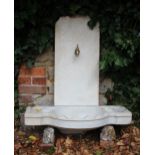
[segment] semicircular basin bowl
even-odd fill
[[[109,106],[52,106],[43,106],[27,107],[25,114],[25,124],[28,125],[49,125],[58,128],[61,132],[66,133],[80,133],[89,130],[101,127],[105,125],[114,124],[121,125],[130,124],[132,119],[132,113],[124,107],[122,106],[111,106],[107,105]]]

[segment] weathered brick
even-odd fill
[[[44,86],[38,86],[40,87],[34,86],[19,86],[19,93],[33,94],[45,94],[46,92],[46,87]]]
[[[29,77],[19,77],[18,79],[18,83],[21,84],[31,84],[31,78]]]
[[[22,66],[20,69],[19,77],[20,76],[25,76],[23,75],[30,76],[45,76],[46,75],[46,71],[45,67],[35,67],[31,68],[25,67]]]
[[[33,76],[32,83],[32,84],[39,85],[46,85],[46,78],[36,77],[34,78]]]
[[[23,65],[20,69],[19,76],[31,75],[31,68],[28,68],[24,66]]]
[[[38,76],[45,76],[46,75],[46,71],[44,67],[34,67],[36,68],[32,68],[31,73],[32,77],[33,75]]]
[[[32,96],[30,95],[20,95],[19,98],[19,102],[26,103],[32,102]]]

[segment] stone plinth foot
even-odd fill
[[[55,140],[54,132],[54,128],[50,127],[44,129],[43,138],[43,144],[54,144],[54,138]]]
[[[116,138],[116,134],[113,126],[106,126],[102,128],[100,135],[100,140],[107,140],[111,141],[115,139]]]

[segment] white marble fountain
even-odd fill
[[[113,106],[107,105],[103,106],[99,106],[99,42],[100,38],[99,25],[98,25],[91,31],[87,25],[88,20],[89,22],[89,17],[61,17],[57,22],[55,28],[55,75],[54,98],[54,106],[41,106],[27,107],[25,114],[25,125],[47,125],[58,128],[61,132],[66,133],[78,133],[111,124],[117,124],[119,125],[130,124],[132,119],[132,113],[122,106]]]

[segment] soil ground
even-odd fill
[[[14,139],[15,141],[14,150],[14,154],[17,155],[139,155],[140,153],[140,133],[139,128],[138,128],[134,125],[131,125],[127,126],[114,126],[115,128],[116,133],[117,137],[116,140],[112,141],[100,141],[99,135],[101,130],[101,129],[90,131],[83,135],[67,135],[61,134],[57,129],[55,132],[55,144],[49,147],[43,147],[41,146],[42,142],[42,138],[43,130],[46,127],[35,127],[34,129],[24,130],[24,131],[19,128],[15,128],[14,135],[15,135]]]

